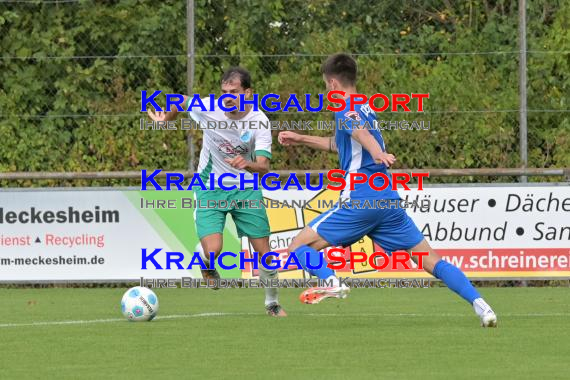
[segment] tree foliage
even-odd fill
[[[517,0],[415,1],[249,0],[195,0],[195,71],[193,92],[204,94],[219,91],[219,77],[227,66],[240,64],[251,71],[256,93],[299,94],[325,92],[319,68],[327,54],[343,51],[355,54],[359,64],[359,91],[365,93],[431,93],[425,104],[426,113],[382,113],[377,116],[383,120],[429,120],[431,131],[384,131],[389,150],[398,156],[398,168],[466,168],[519,166],[518,112],[519,104],[517,37],[518,17]],[[25,3],[0,3],[0,141],[0,171],[110,171],[149,168],[182,169],[188,166],[188,132],[199,147],[200,131],[139,131],[140,90],[187,93],[187,60],[186,2],[117,0],[55,4]],[[529,167],[570,167],[570,124],[568,112],[539,112],[535,110],[569,110],[570,90],[570,2],[541,0],[528,2],[528,93]],[[275,141],[273,169],[321,169],[339,166],[333,155],[280,147]],[[331,120],[331,113],[284,113],[268,114],[271,120]],[[313,131],[317,134],[330,135],[331,131]]]

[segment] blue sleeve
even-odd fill
[[[360,113],[358,108],[353,111],[342,111],[336,113],[337,125],[337,129],[350,135],[352,135],[352,132],[357,129],[362,129],[362,126],[365,126],[366,121]]]

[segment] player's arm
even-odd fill
[[[157,121],[171,121],[175,120],[179,111],[176,106],[171,106],[169,111],[154,111],[148,106],[147,113],[152,120]],[[188,96],[183,95],[182,107],[184,110],[184,105],[186,105],[188,101]]]
[[[254,144],[255,161],[248,161],[239,155],[231,159],[226,159],[226,162],[238,170],[246,170],[253,173],[258,173],[263,175],[269,172],[270,165],[270,161],[272,157],[271,151],[272,143],[272,139],[271,130],[267,129],[258,129],[254,132],[255,146]],[[264,122],[268,123],[267,117]]]
[[[238,155],[234,158],[225,160],[228,164],[235,168],[239,170],[246,170],[253,173],[258,173],[263,175],[269,172],[270,165],[270,161],[268,157],[260,156],[256,157],[255,161],[249,161]]]
[[[335,152],[337,151],[337,148],[334,137],[324,137],[305,135],[298,134],[294,132],[287,131],[283,131],[278,135],[278,140],[282,145],[286,146],[301,145],[305,145],[310,147],[314,149]]]
[[[353,139],[360,143],[364,149],[366,149],[377,164],[384,164],[387,166],[391,166],[396,160],[394,155],[384,152],[378,142],[367,129],[354,129],[351,134]]]

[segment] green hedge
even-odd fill
[[[423,120],[432,122],[430,132],[385,131],[388,149],[399,158],[398,168],[422,167],[441,168],[519,167],[518,112],[492,112],[492,110],[518,110],[518,57],[517,34],[518,16],[517,1],[371,1],[195,0],[196,59],[194,92],[205,94],[218,91],[220,74],[231,64],[242,64],[252,72],[256,93],[324,93],[319,68],[327,54],[342,51],[356,53],[360,68],[360,93],[430,92],[425,114],[379,114],[383,120]],[[188,166],[187,131],[139,132],[140,89],[186,92],[186,6],[184,1],[145,1],[124,0],[54,4],[0,3],[0,142],[0,171],[104,171],[149,168],[181,169]],[[528,2],[528,91],[529,167],[570,167],[570,112],[533,112],[539,109],[569,109],[570,89],[570,2],[539,0]],[[339,166],[335,157],[326,153],[310,154],[308,150],[286,149],[275,143],[273,169],[325,169]],[[29,186],[62,184],[56,181],[16,181],[1,185]],[[269,114],[270,119],[301,119],[305,114]],[[310,114],[311,120],[331,120],[331,113]],[[439,52],[505,52],[493,54],[459,55]],[[200,131],[192,131],[193,138],[199,147]],[[96,115],[87,117],[57,117],[53,115]],[[55,56],[82,56],[75,59],[47,58]],[[105,58],[114,55],[135,56],[130,58]],[[490,179],[462,178],[467,182]],[[117,184],[137,183],[133,181],[112,181]],[[34,57],[21,60],[9,57]],[[144,54],[155,57],[135,58]]]

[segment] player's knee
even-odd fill
[[[288,247],[288,252],[296,251],[300,246],[306,245],[312,247],[314,243],[318,240],[319,236],[309,227],[305,227],[296,237],[294,237]]]
[[[426,271],[431,274],[437,262],[441,260],[441,257],[436,253],[425,239],[418,244],[414,247],[407,251],[411,254],[411,258],[416,264],[420,265],[421,260],[421,267]]]
[[[214,252],[215,257],[218,257],[220,254],[222,249],[222,245],[215,242],[214,243],[210,243],[202,244],[203,249],[205,254],[209,256],[210,252]]]
[[[289,253],[290,252],[295,251],[295,250],[299,245],[295,243],[294,239],[289,245],[287,249]]]
[[[303,244],[301,243],[300,242],[299,235],[297,235],[297,236],[293,238],[288,246],[288,252],[290,252],[294,251]]]

